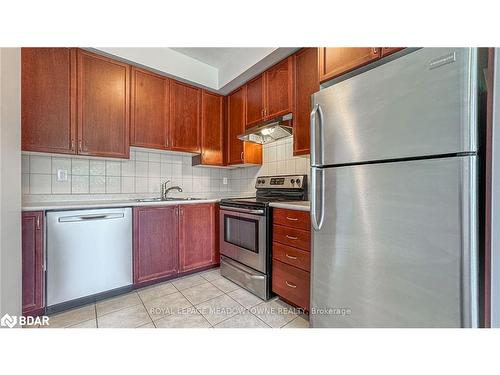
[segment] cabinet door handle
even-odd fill
[[[294,221],[298,221],[298,218],[296,218],[286,217],[287,220]]]
[[[298,259],[297,258],[297,257],[289,255],[287,252],[286,254],[285,254],[287,258],[294,260]]]
[[[293,240],[297,240],[299,238],[297,237],[286,235],[286,238]]]
[[[244,160],[244,152],[242,151],[240,156],[242,161]]]
[[[82,140],[79,140],[78,143],[78,149],[81,153],[82,149]]]
[[[379,53],[379,52],[378,48],[372,48],[372,51],[373,55],[377,56]]]
[[[36,221],[36,230],[40,230],[40,218],[41,217],[37,216]]]
[[[71,150],[74,151],[75,147],[75,140],[73,139],[71,139]]]
[[[298,286],[287,281],[285,281],[286,285],[291,288],[295,288]]]

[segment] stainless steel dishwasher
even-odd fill
[[[108,209],[99,209],[68,211],[52,211],[47,213],[47,268],[46,272],[47,282],[47,303],[48,307],[90,296],[130,285],[133,281],[132,260],[132,227],[131,208],[112,208]]]

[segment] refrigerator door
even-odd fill
[[[457,157],[359,165],[323,169],[325,191],[318,182],[312,199],[323,196],[324,205],[316,204],[317,217],[323,216],[322,229],[313,232],[311,311],[310,319],[313,327],[477,327],[477,278],[476,195],[475,190],[476,156]],[[322,173],[313,173],[318,179]]]
[[[477,49],[459,48],[423,48],[366,72],[336,84],[313,95],[314,109],[311,115],[311,166],[318,166],[435,155],[440,155],[471,151],[476,151],[476,127],[477,107],[476,101]]]

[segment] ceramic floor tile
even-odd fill
[[[228,318],[244,311],[244,308],[238,303],[234,300],[225,294],[200,304],[195,306],[199,311],[213,326]]]
[[[153,320],[156,320],[171,314],[182,313],[186,309],[192,307],[192,305],[180,292],[176,292],[144,303],[148,312]]]
[[[309,321],[303,317],[301,316],[299,316],[293,320],[281,328],[309,328]]]
[[[294,308],[278,300],[270,300],[272,301],[265,302],[251,308],[250,311],[262,320],[269,325],[274,328],[278,328],[282,327],[294,319],[298,316]]]
[[[208,281],[198,275],[191,275],[193,276],[189,276],[176,280],[175,280],[171,283],[179,290],[181,290],[189,288],[197,285],[202,284],[207,282]]]
[[[228,293],[234,291],[238,289],[241,289],[238,285],[227,279],[223,277],[221,277],[210,282],[225,293]]]
[[[141,326],[152,322],[146,310],[142,304],[134,306],[125,308],[102,316],[98,317],[98,324],[99,328],[133,328]]]
[[[96,319],[94,319],[74,325],[67,327],[68,328],[97,328],[97,323]]]
[[[156,328],[210,328],[211,326],[209,322],[198,312],[193,308],[183,313],[170,315],[155,321]]]
[[[206,301],[224,294],[225,293],[213,285],[207,282],[208,283],[198,285],[187,289],[182,290],[182,294],[194,305],[196,305]]]
[[[97,316],[101,316],[124,308],[134,306],[142,303],[139,297],[136,292],[132,292],[127,294],[111,298],[106,300],[100,301],[96,303]]]
[[[214,328],[271,328],[261,320],[254,315],[247,311],[242,313],[241,313],[221,322],[221,323],[217,324]]]
[[[155,323],[150,322],[152,323],[148,323],[144,325],[142,325],[136,328],[156,328],[154,324]]]
[[[228,295],[246,308],[250,308],[264,302],[263,300],[251,293],[244,289],[240,288],[238,289],[233,291],[229,293],[227,293]]]
[[[173,283],[167,282],[169,283],[165,283],[141,289],[137,291],[140,297],[144,302],[152,300],[160,297],[174,293],[178,291],[172,284]]]
[[[86,306],[71,310],[61,313],[50,316],[49,321],[49,328],[61,328],[66,327],[91,320],[96,318],[95,309],[94,303]]]
[[[214,280],[222,277],[220,273],[220,269],[217,269],[213,270],[206,271],[200,274],[200,276],[204,278],[208,281],[212,281]]]

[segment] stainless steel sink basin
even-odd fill
[[[135,199],[135,201],[140,202],[152,202],[171,201],[187,201],[198,200],[202,200],[202,198],[186,197],[171,197],[163,199],[158,197],[154,197],[156,198],[147,198]]]

